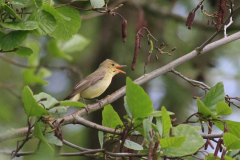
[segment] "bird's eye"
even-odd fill
[[[114,64],[111,65],[114,66]]]

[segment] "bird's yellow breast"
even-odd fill
[[[95,84],[90,87],[89,87],[85,90],[81,92],[81,96],[84,98],[88,99],[92,99],[97,97],[101,95],[108,87],[110,84],[112,80],[112,76],[113,77],[111,74],[107,73],[102,80],[100,80]]]

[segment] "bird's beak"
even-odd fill
[[[125,74],[127,73],[123,71],[118,68],[127,67],[126,65],[120,65],[116,67],[117,71],[121,73]]]

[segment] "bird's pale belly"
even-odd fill
[[[107,89],[111,82],[111,80],[106,80],[105,78],[101,80],[92,86],[81,92],[81,96],[84,98],[88,99],[92,99],[97,97],[99,96]]]

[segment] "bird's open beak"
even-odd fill
[[[121,73],[125,74],[127,73],[123,71],[118,68],[127,67],[126,65],[120,65],[116,67],[117,71]]]

